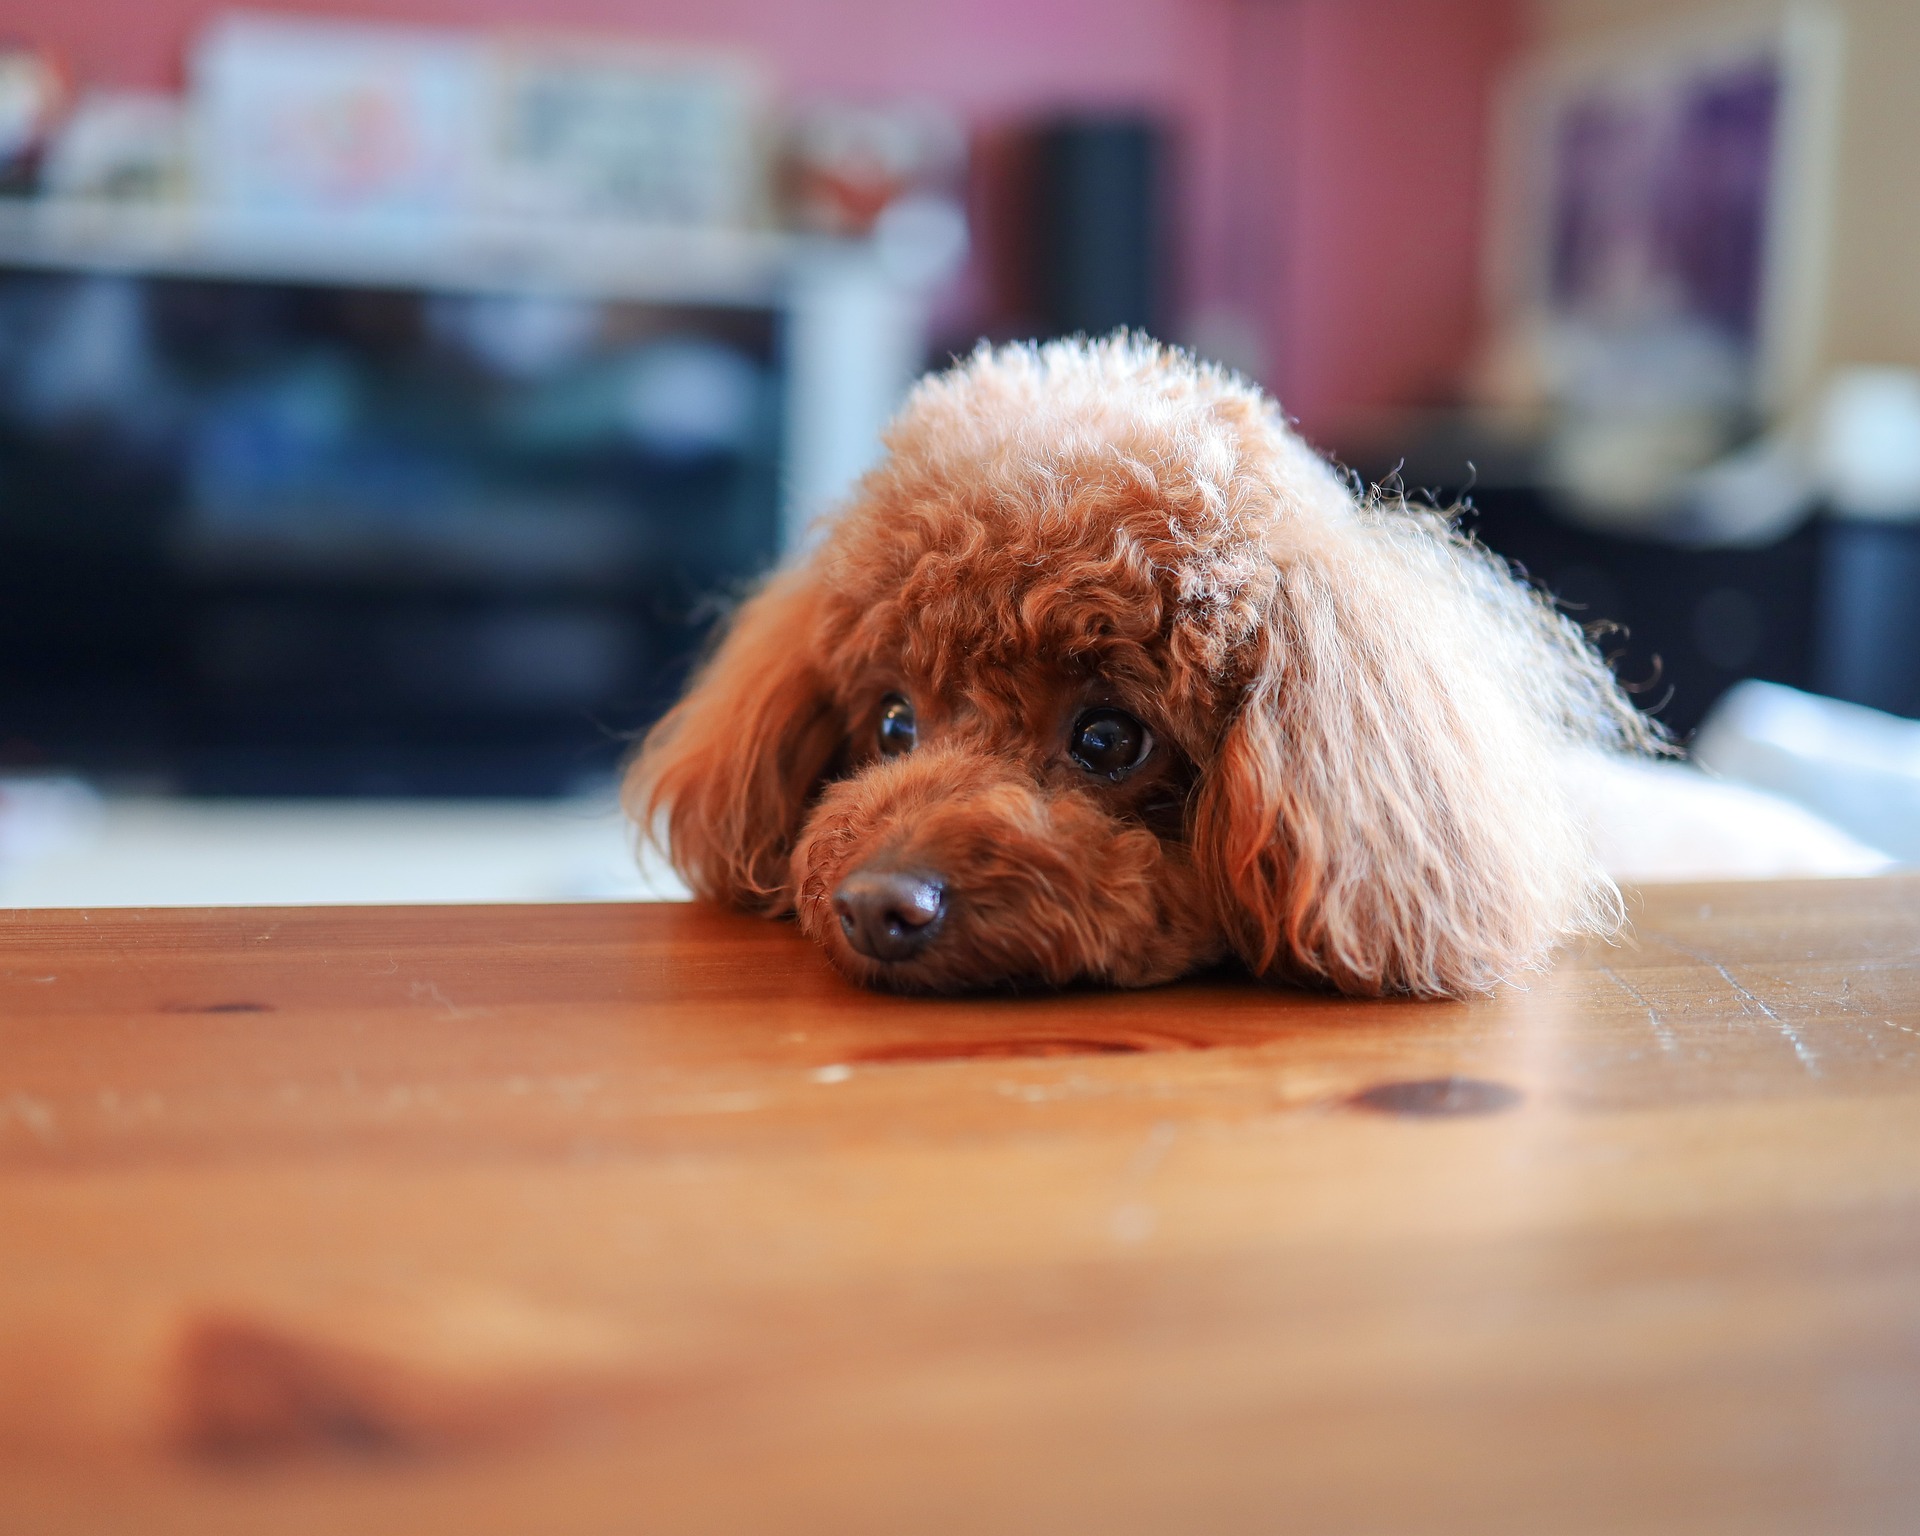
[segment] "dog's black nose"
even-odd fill
[[[846,876],[833,897],[833,905],[850,944],[862,954],[879,961],[903,961],[920,954],[941,926],[946,909],[946,889],[939,879],[926,874],[886,870],[860,870]]]

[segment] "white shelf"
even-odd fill
[[[777,232],[638,225],[612,221],[535,221],[489,218],[399,220],[367,216],[291,217],[199,206],[0,198],[0,265],[50,270],[468,291],[539,291],[660,304],[767,307],[784,303],[792,270],[817,243]]]

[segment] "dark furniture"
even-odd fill
[[[720,600],[773,562],[780,542],[778,317],[767,309],[676,307],[546,294],[19,270],[0,273],[0,769],[57,766],[204,793],[547,794],[608,772],[631,736],[670,700]]]
[[[1554,595],[1580,623],[1600,627],[1602,649],[1617,659],[1617,672],[1641,704],[1682,738],[1694,730],[1718,696],[1741,678],[1758,677],[1806,688],[1814,684],[1813,647],[1824,530],[1810,524],[1780,542],[1758,548],[1696,549],[1594,531],[1557,516],[1545,497],[1523,490],[1474,492],[1466,527]]]
[[[1684,741],[1727,687],[1747,677],[1776,681],[1907,715],[1920,715],[1920,525],[1868,525],[1818,517],[1781,540],[1759,547],[1699,548],[1596,531],[1565,518],[1541,493],[1507,488],[1472,491],[1465,526],[1557,597],[1580,623],[1602,626],[1602,644],[1638,701]]]

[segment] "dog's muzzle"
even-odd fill
[[[855,950],[871,959],[886,963],[916,958],[936,937],[946,913],[946,889],[943,881],[926,873],[864,868],[847,875],[835,892],[832,905],[848,942]]]
[[[1144,825],[1116,814],[1090,792],[1050,785],[1019,757],[940,743],[876,763],[825,788],[796,842],[790,866],[795,909],[802,931],[821,944],[845,973],[860,983],[905,991],[959,991],[1013,984],[1063,985],[1087,977],[1139,986],[1180,974],[1218,949],[1217,934],[1188,858]]]

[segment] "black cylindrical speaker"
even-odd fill
[[[1162,131],[1152,121],[1139,117],[1065,118],[1039,131],[1035,185],[1036,294],[1040,307],[1038,318],[1046,334],[1102,334],[1123,326],[1152,331],[1163,321],[1160,233],[1161,176],[1165,157]]]

